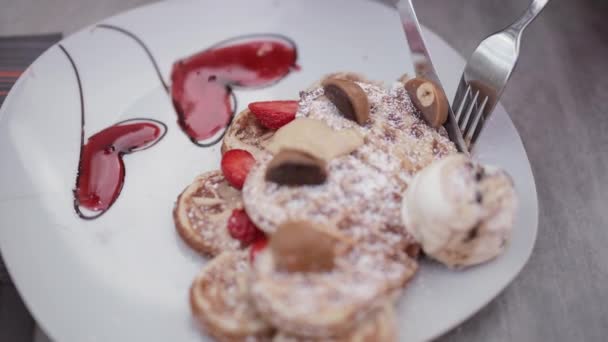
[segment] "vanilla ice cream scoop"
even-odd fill
[[[453,154],[428,166],[417,174],[410,184],[403,199],[402,214],[406,228],[421,245],[426,255],[450,267],[461,267],[475,265],[494,258],[503,252],[510,239],[517,203],[516,196],[511,178],[502,170],[493,167],[483,166],[462,154]]]

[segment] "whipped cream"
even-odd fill
[[[402,217],[407,230],[420,244],[426,255],[450,267],[461,267],[475,265],[494,258],[502,253],[510,240],[517,204],[516,196],[511,178],[502,170],[493,167],[480,165],[462,154],[453,154],[426,167],[416,175],[408,187],[402,205]]]

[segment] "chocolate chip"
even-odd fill
[[[355,82],[343,79],[329,78],[323,82],[323,87],[325,95],[338,109],[343,116],[362,125],[369,119],[370,106],[367,96],[361,87]]]
[[[375,113],[377,112],[378,108],[379,107],[375,104],[371,104],[370,109],[370,113],[374,114]]]
[[[477,203],[481,204],[483,200],[483,196],[482,196],[481,192],[477,191],[475,195],[475,199]]]
[[[405,250],[407,255],[410,257],[415,259],[419,257],[421,253],[421,246],[418,244],[409,244],[406,248]]]
[[[393,201],[397,203],[401,203],[402,199],[402,195],[400,193],[394,192],[393,194],[392,192],[392,197]]]
[[[467,235],[463,241],[464,242],[466,243],[471,241],[475,239],[478,235],[480,227],[480,224],[478,224],[470,230]]]
[[[386,129],[384,132],[384,136],[388,142],[394,143],[396,141],[397,137],[397,135],[395,131],[391,129]]]
[[[440,156],[438,157],[444,156],[448,154],[447,146],[445,144],[439,143],[439,141],[435,139],[434,139],[432,143],[432,151],[435,156]]]
[[[316,185],[324,183],[327,177],[325,161],[301,151],[288,149],[283,149],[271,160],[268,166],[265,177],[266,180],[282,185],[294,186],[305,185]]]
[[[483,168],[479,168],[475,174],[475,180],[478,182],[482,180],[484,178],[485,174],[484,170]]]
[[[279,271],[290,272],[323,272],[330,271],[334,266],[334,262],[338,240],[336,236],[327,232],[332,229],[306,221],[287,221],[279,226],[276,231],[271,237],[269,243],[269,247],[274,257],[275,266]]]
[[[424,133],[420,127],[419,128],[417,124],[413,124],[415,125],[412,125],[411,130],[410,129],[412,135],[417,138],[421,138],[422,137]],[[435,144],[436,147],[436,141],[435,139],[433,143]]]

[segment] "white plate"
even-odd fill
[[[75,76],[67,58],[57,46],[52,47],[29,68],[14,87],[0,111],[0,247],[11,274],[29,309],[46,332],[56,341],[201,341],[188,309],[187,292],[192,279],[205,261],[183,245],[174,230],[171,210],[177,194],[201,171],[219,168],[219,145],[207,149],[194,146],[177,126],[175,112],[143,50],[130,38],[114,31],[89,27],[61,42],[73,58],[80,72],[84,94],[87,137],[118,121],[141,116],[165,122],[169,133],[153,148],[124,157],[127,171],[123,192],[109,211],[97,220],[85,221],[76,216],[71,205],[80,147],[80,104]],[[168,83],[172,62],[227,38],[255,32],[275,32],[291,37],[297,44],[301,69],[271,87],[254,90],[236,90],[240,109],[253,100],[291,98],[323,74],[338,70],[356,70],[378,80],[390,81],[412,68],[397,14],[380,3],[364,1],[285,1],[271,0],[255,1],[221,1],[184,1],[160,2],[103,21],[132,31],[145,42],[158,63],[162,76]],[[479,142],[478,159],[505,167],[513,177],[521,202],[512,243],[506,254],[491,263],[462,272],[452,272],[436,265],[424,265],[399,305],[399,324],[402,340],[415,341],[433,338],[462,322],[490,301],[517,275],[531,253],[537,230],[537,200],[533,176],[521,139],[504,109],[500,105]],[[452,96],[464,63],[462,58],[434,33],[427,31],[426,37],[442,80]]]

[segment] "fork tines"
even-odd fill
[[[469,146],[475,141],[480,130],[479,128],[483,126],[485,120],[484,111],[488,103],[489,97],[483,94],[480,90],[473,87],[462,79],[455,99],[461,99],[458,103],[454,102],[454,107],[458,109],[455,114],[456,121],[461,131],[465,141]],[[459,96],[463,89],[466,89],[463,95]]]

